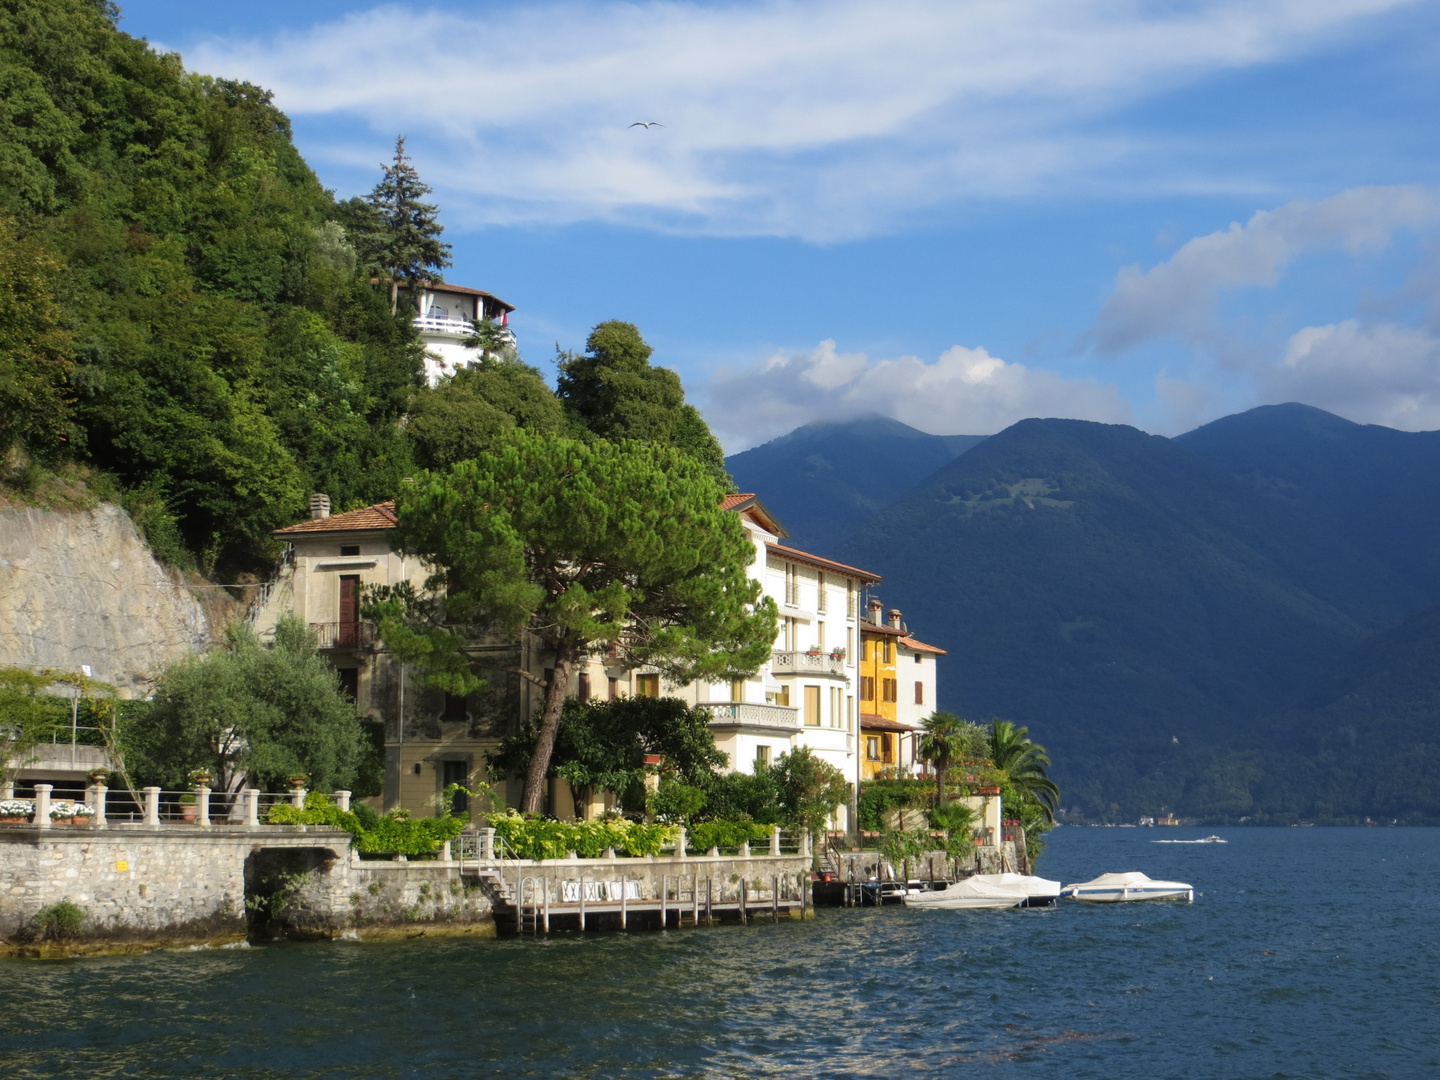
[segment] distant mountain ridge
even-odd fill
[[[888,418],[873,416],[846,422],[808,424],[775,440],[727,458],[725,463],[740,491],[757,492],[791,533],[792,543],[819,551],[834,547],[849,533],[931,473],[983,440],[984,436],[934,436]]]
[[[885,575],[877,593],[929,641],[950,650],[941,672],[939,706],[980,721],[997,714],[1025,724],[1054,754],[1066,806],[1088,817],[1128,818],[1164,809],[1216,818],[1357,820],[1377,810],[1391,817],[1440,821],[1440,761],[1420,768],[1410,793],[1382,795],[1372,768],[1335,750],[1345,738],[1378,754],[1388,707],[1361,708],[1357,700],[1382,701],[1404,669],[1402,742],[1422,749],[1440,741],[1440,676],[1420,661],[1432,637],[1440,650],[1440,615],[1427,622],[1418,613],[1440,600],[1440,504],[1428,496],[1440,486],[1440,433],[1409,433],[1355,424],[1304,405],[1281,405],[1228,417],[1171,440],[1131,428],[1069,420],[1026,420],[971,446],[891,498],[877,472],[853,483],[847,496],[883,504],[844,539],[815,550]],[[795,517],[790,501],[806,475],[802,453],[828,434],[804,430],[760,449],[771,475],[792,477],[790,490],[767,487],[760,472],[743,473],[784,523]],[[1387,676],[1387,656],[1401,666]]]

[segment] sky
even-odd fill
[[[438,205],[455,258],[445,280],[488,290],[517,306],[512,321],[525,359],[553,376],[555,348],[582,349],[590,327],[607,318],[634,322],[733,454],[810,422],[881,413],[935,434],[990,434],[1029,416],[1081,417],[1170,435],[1255,405],[1299,400],[1357,421],[1421,431],[1440,424],[1440,0],[761,0],[754,2],[307,3],[122,1],[121,29],[183,56],[187,69],[260,83],[292,119],[297,147],[341,199],[370,191],[400,134]]]

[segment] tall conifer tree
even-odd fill
[[[384,176],[368,197],[368,202],[379,212],[381,226],[377,239],[376,261],[389,276],[391,315],[397,311],[399,286],[402,281],[413,291],[423,279],[440,280],[439,271],[452,265],[451,245],[439,240],[444,227],[439,224],[437,206],[421,201],[433,191],[421,179],[405,150],[405,135],[397,136],[393,164],[382,166]]]

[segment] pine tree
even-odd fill
[[[439,271],[452,265],[450,245],[439,240],[444,227],[439,224],[437,206],[420,201],[433,190],[424,184],[405,151],[405,135],[397,136],[393,164],[381,166],[384,175],[366,200],[378,213],[380,220],[376,238],[375,260],[389,276],[391,316],[397,311],[399,286],[402,281],[414,292],[422,279],[440,280]]]

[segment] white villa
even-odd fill
[[[513,346],[514,339],[508,328],[508,316],[515,307],[485,291],[456,285],[430,282],[423,287],[416,298],[417,314],[413,321],[426,347],[425,374],[429,386],[435,386],[440,380],[478,361],[479,352],[460,343],[472,335],[477,321],[488,319],[503,327]]]

